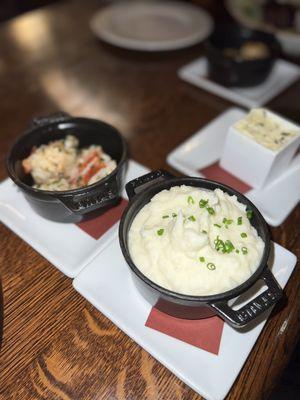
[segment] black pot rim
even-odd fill
[[[219,182],[203,178],[191,177],[183,177],[179,178],[171,178],[166,181],[153,184],[150,187],[139,193],[129,202],[122,216],[119,227],[119,240],[121,249],[124,257],[132,272],[136,275],[149,287],[174,300],[183,300],[192,303],[213,303],[224,300],[229,300],[236,297],[251,287],[258,279],[267,266],[270,250],[270,237],[267,225],[264,219],[259,211],[252,202],[243,195],[234,189]],[[144,275],[133,262],[123,240],[124,224],[129,211],[139,200],[139,195],[146,192],[151,191],[154,187],[164,191],[164,187],[170,180],[174,183],[172,186],[183,184],[188,180],[192,180],[199,183],[206,182],[215,185],[215,189],[219,188],[231,195],[235,195],[244,200],[243,204],[250,206],[263,228],[266,237],[264,251],[258,267],[254,273],[244,282],[240,285],[228,291],[216,294],[203,296],[181,294],[165,288],[157,284]],[[201,188],[200,184],[194,186]],[[190,182],[188,186],[193,186]],[[127,237],[128,232],[125,233]]]
[[[85,193],[87,189],[92,190],[100,185],[102,185],[109,181],[111,177],[117,174],[117,172],[126,161],[128,151],[126,141],[119,131],[111,125],[105,122],[96,119],[80,117],[73,117],[69,116],[62,121],[56,121],[48,123],[42,126],[38,126],[28,129],[16,138],[9,150],[6,157],[6,168],[10,178],[14,181],[14,183],[25,191],[30,194],[35,194],[47,196],[61,197],[68,196],[72,196]],[[26,184],[19,179],[11,165],[11,155],[16,146],[18,146],[19,141],[29,136],[38,130],[58,125],[64,123],[92,123],[97,124],[101,123],[102,126],[106,126],[113,130],[120,140],[122,144],[122,156],[115,169],[108,175],[104,178],[90,185],[81,187],[80,188],[61,191],[47,190],[35,188]]]

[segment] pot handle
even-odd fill
[[[67,113],[63,112],[56,112],[58,113],[51,114],[47,116],[38,117],[34,117],[31,122],[30,124],[30,128],[33,128],[42,126],[47,125],[53,123],[57,123],[62,122],[72,117],[71,116],[71,115]]]
[[[109,189],[106,186],[105,189],[97,190],[87,194],[81,194],[69,196],[58,196],[59,200],[63,203],[65,207],[74,213],[82,215],[95,210],[101,208],[114,205],[119,201],[120,197],[118,186],[116,182],[111,183]]]
[[[229,323],[237,327],[242,327],[249,323],[273,305],[281,298],[283,293],[282,289],[275,278],[267,266],[260,277],[265,283],[267,285],[267,289],[262,293],[257,296],[252,300],[238,310],[233,310],[226,302],[222,302],[211,303],[211,306],[216,310],[218,314],[222,317]]]
[[[141,176],[127,183],[125,187],[129,200],[130,200],[137,194],[146,188],[154,184],[155,183],[164,181],[174,177],[172,174],[162,169],[154,171]]]

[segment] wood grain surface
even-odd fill
[[[166,164],[166,155],[181,142],[233,104],[180,81],[175,72],[180,67],[203,53],[201,45],[182,51],[158,54],[143,54],[115,49],[98,41],[90,32],[88,24],[91,16],[103,3],[96,0],[64,2],[21,16],[0,26],[0,122],[0,180],[6,177],[4,165],[5,155],[15,136],[22,132],[32,117],[63,110],[77,116],[96,117],[114,125],[128,138],[132,158],[152,169],[163,167],[171,170]],[[76,400],[112,399],[125,400],[157,399],[200,400],[199,396],[136,344],[72,289],[72,282],[1,223],[0,228],[0,266],[4,296],[4,333],[1,353],[0,386],[0,399],[31,399]],[[300,271],[297,267],[285,290],[287,301],[276,307],[228,396],[230,400],[254,400],[267,399],[278,380],[291,355],[299,337],[299,313]],[[273,239],[299,256],[300,252],[300,207],[297,207],[280,228],[272,229]],[[269,106],[274,110],[300,123],[299,81],[271,102]]]

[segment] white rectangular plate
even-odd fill
[[[238,108],[230,108],[224,112],[173,150],[167,157],[167,161],[172,167],[189,176],[195,176],[202,177],[204,176],[198,171],[218,161],[221,155],[226,135],[230,126],[246,115],[246,112]],[[300,200],[300,154],[295,157],[287,170],[282,175],[267,186],[260,189],[252,189],[245,194],[258,208],[268,223],[272,226],[277,226],[281,224]]]
[[[179,69],[178,74],[181,79],[208,91],[248,108],[260,106],[265,104],[298,79],[300,75],[300,68],[296,65],[283,60],[277,60],[268,78],[260,85],[253,87],[240,88],[234,87],[228,88],[209,79],[207,75],[207,61],[205,57],[201,57]]]
[[[242,333],[232,328],[225,323],[222,336],[219,355],[215,355],[190,345],[144,326],[150,312],[151,307],[140,295],[134,286],[129,269],[122,255],[117,238],[115,239],[77,276],[73,283],[75,289],[129,336],[183,381],[201,395],[208,400],[222,400],[227,394],[239,373],[266,322],[269,312],[262,316],[252,329]],[[281,286],[285,286],[296,264],[296,259],[295,255],[275,243],[274,250],[274,259],[271,268]],[[126,293],[126,301],[122,300],[120,293]]]
[[[93,259],[117,234],[117,223],[110,229],[98,240],[96,240],[81,230],[74,224],[67,224],[54,222],[41,217],[31,208],[21,192],[17,187],[10,179],[6,179],[0,185],[0,220],[9,228],[24,240],[68,277],[75,277],[87,263]],[[150,170],[130,159],[126,178],[126,182],[146,173]],[[125,190],[122,195],[127,198]]]

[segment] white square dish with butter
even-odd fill
[[[224,148],[220,160],[220,166],[232,174],[255,188],[260,188],[271,182],[287,169],[300,144],[300,128],[295,124],[264,108],[253,109],[243,118],[230,127],[226,138]]]

